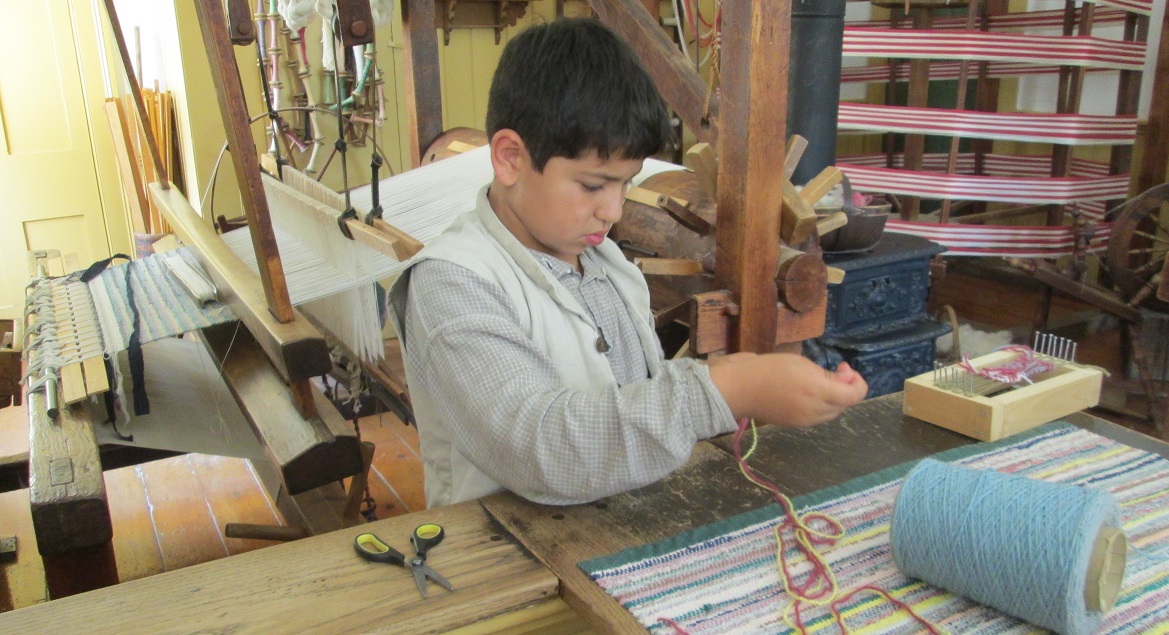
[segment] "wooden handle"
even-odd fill
[[[792,135],[788,140],[784,162],[784,178],[789,180],[794,172],[808,144],[808,140],[799,135]]]

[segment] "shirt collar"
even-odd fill
[[[569,274],[581,276],[581,283],[589,282],[594,279],[603,280],[607,279],[604,268],[598,260],[591,247],[581,254],[580,259],[582,271],[579,275],[571,265],[548,254],[535,250],[529,250],[535,259],[548,269],[555,277],[560,278]]]

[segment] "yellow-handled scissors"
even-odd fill
[[[420,594],[424,597],[428,597],[427,582],[428,577],[449,591],[455,590],[450,582],[433,570],[425,561],[428,551],[442,542],[445,532],[440,525],[429,523],[418,526],[412,534],[410,539],[416,555],[407,562],[405,555],[387,544],[373,533],[361,533],[354,540],[354,549],[363,559],[373,562],[395,564],[411,570]]]

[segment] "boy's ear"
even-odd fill
[[[496,179],[505,186],[510,187],[517,181],[520,175],[530,162],[530,158],[523,140],[513,129],[499,129],[490,140],[490,155]]]

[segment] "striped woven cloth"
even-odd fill
[[[772,633],[793,633],[781,616],[790,602],[777,571],[774,529],[781,509],[771,505],[655,543],[581,563],[580,567],[653,633]],[[1169,461],[1059,421],[995,442],[970,445],[934,455],[938,459],[1040,479],[1108,489],[1122,502],[1123,528],[1129,540],[1128,563],[1121,592],[1100,633],[1169,633]],[[848,533],[823,552],[835,575],[841,595],[861,585],[874,585],[886,590],[947,633],[1014,634],[1042,632],[1018,620],[900,574],[889,555],[889,527],[893,501],[910,464],[905,464],[794,500],[797,510],[823,512],[841,521]],[[874,593],[859,593],[840,609],[846,624],[854,634],[921,632],[920,626]],[[801,610],[808,633],[839,633],[828,609],[804,606]],[[795,566],[797,582],[809,567]]]
[[[167,268],[161,255],[150,255],[130,262],[123,266],[110,267],[88,283],[100,325],[106,354],[112,354],[127,349],[135,325],[128,299],[126,271],[129,270],[138,315],[139,342],[143,344],[164,338],[179,335],[236,319],[229,307],[217,301],[210,302],[202,306],[197,305]],[[199,266],[187,247],[175,250],[192,265]]]

